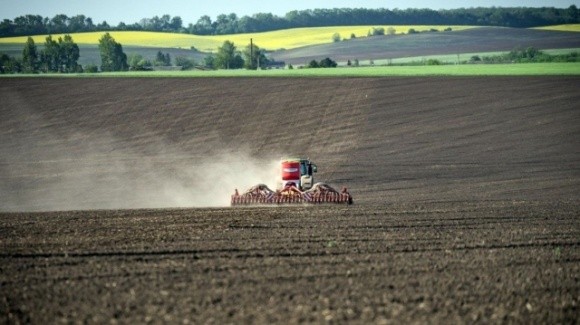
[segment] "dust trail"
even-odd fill
[[[257,159],[244,152],[224,152],[193,163],[189,166],[180,166],[176,172],[182,176],[179,180],[168,178],[162,180],[163,191],[162,198],[176,206],[212,207],[217,206],[229,206],[230,198],[236,188],[242,191],[256,184],[264,183],[272,187],[275,186],[276,178],[279,169],[278,160],[274,159]]]
[[[236,188],[242,191],[258,183],[265,183],[274,187],[277,171],[276,156],[258,158],[251,155],[250,150],[242,148],[229,148],[218,140],[211,143],[201,143],[197,147],[184,149],[179,143],[169,142],[164,138],[141,135],[132,137],[115,135],[105,128],[89,129],[85,126],[66,122],[62,116],[55,117],[39,108],[17,92],[7,92],[0,110],[0,114],[4,127],[0,132],[0,211],[36,211],[98,209],[127,209],[144,208],[229,206],[230,198]]]
[[[206,207],[229,206],[230,198],[236,188],[242,191],[258,183],[265,183],[271,186],[275,185],[278,163],[276,159],[258,159],[243,151],[226,151],[206,156],[201,156],[171,153],[165,148],[162,153],[151,155],[141,155],[137,153],[107,153],[105,149],[87,146],[92,148],[82,154],[76,153],[73,158],[64,152],[57,158],[53,153],[49,159],[27,159],[9,162],[0,162],[0,175],[3,181],[0,187],[0,211],[37,211],[93,209],[120,209],[182,207]]]
[[[149,139],[135,149],[126,139],[120,139],[104,131],[89,134],[68,129],[66,134],[58,133],[53,128],[45,127],[46,122],[33,110],[23,115],[26,123],[19,127],[24,137],[13,132],[4,134],[0,147],[0,211],[42,211],[96,209],[127,209],[144,208],[229,206],[230,198],[236,188],[241,191],[261,182],[274,187],[277,170],[276,160],[272,157],[255,158],[245,149],[223,150],[192,152],[171,143],[164,143],[159,139]]]

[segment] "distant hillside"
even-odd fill
[[[163,15],[146,18],[132,24],[121,23],[117,26],[110,26],[105,22],[95,24],[90,17],[79,15],[71,17],[61,14],[51,18],[34,15],[27,15],[15,18],[14,21],[6,19],[0,23],[0,37],[103,31],[149,31],[172,32],[202,35],[222,35],[261,32],[293,28],[360,25],[469,25],[515,27],[523,28],[564,24],[580,24],[580,11],[574,4],[567,8],[539,8],[521,7],[503,8],[499,7],[483,8],[465,8],[446,10],[416,9],[394,10],[385,9],[343,8],[304,10],[300,11],[294,10],[281,17],[268,13],[258,13],[251,16],[238,17],[235,13],[219,15],[215,21],[205,14],[197,22],[185,25],[180,16]]]
[[[518,47],[533,47],[540,49],[580,48],[580,33],[552,31],[529,29],[486,27],[453,32],[425,33],[405,35],[376,36],[351,40],[329,44],[318,45],[295,49],[272,52],[272,57],[290,64],[304,64],[312,60],[319,60],[326,57],[330,57],[338,61],[355,60],[388,59],[445,54],[455,54],[479,52],[508,51]]]
[[[214,35],[204,36],[173,33],[169,33],[134,31],[123,31],[110,33],[115,40],[123,45],[126,55],[139,54],[147,58],[154,59],[156,54],[160,50],[166,53],[170,53],[171,57],[184,56],[200,62],[209,53],[216,53],[218,48],[227,40],[234,42],[238,50],[243,50],[253,38],[255,44],[261,48],[269,51],[283,49],[289,49],[327,43],[332,43],[334,34],[338,34],[343,39],[348,39],[354,35],[357,38],[365,37],[374,29],[380,29],[394,33],[406,33],[411,29],[418,32],[451,29],[455,31],[468,29],[475,27],[467,26],[342,26],[290,29],[261,33],[225,35]],[[91,32],[71,34],[75,43],[79,44],[80,54],[79,65],[100,64],[100,54],[97,47],[99,39],[103,36],[103,32]],[[21,57],[23,48],[28,36],[0,38],[0,53],[4,53],[14,57]],[[44,47],[46,35],[31,36],[39,50]],[[53,35],[54,40],[64,35]]]
[[[383,26],[369,25],[367,26],[343,26],[321,27],[289,29],[260,33],[221,35],[210,35],[204,36],[174,33],[149,32],[141,31],[119,31],[109,33],[113,38],[124,46],[155,47],[189,49],[193,47],[200,51],[207,52],[214,52],[227,40],[232,42],[240,49],[250,44],[250,39],[254,38],[254,43],[262,49],[270,50],[287,49],[333,42],[333,36],[337,33],[342,41],[353,37],[357,38],[366,37],[374,30],[381,30],[385,33],[398,34],[408,33],[411,29],[417,32],[423,32],[433,30],[442,31],[448,29],[456,31],[474,28],[474,26],[424,25],[397,25]],[[76,44],[98,45],[99,39],[103,36],[104,32],[91,32],[70,34]],[[0,44],[25,44],[28,37],[23,37],[0,38]],[[45,43],[46,35],[31,36],[35,43],[40,46]],[[54,40],[65,35],[53,35]]]
[[[209,53],[215,53],[225,40],[233,41],[240,51],[249,44],[250,37],[261,48],[274,51],[268,54],[272,59],[295,65],[305,64],[312,60],[320,60],[327,57],[340,62],[357,59],[362,61],[381,60],[438,55],[453,55],[471,53],[510,51],[518,47],[533,47],[537,49],[580,49],[580,32],[534,29],[453,26],[338,26],[329,27],[294,29],[263,33],[227,35],[221,36],[201,36],[182,34],[143,32],[111,32],[112,36],[122,44],[126,55],[139,54],[147,58],[154,59],[157,52],[169,53],[172,58],[179,56],[188,57],[199,63]],[[97,44],[102,33],[86,33],[72,34],[73,40],[80,45],[80,54],[79,65],[100,64],[100,55]],[[21,57],[26,37],[0,39],[0,52],[16,57]],[[366,37],[369,30],[376,27],[391,28],[400,34]],[[44,36],[32,37],[39,48],[43,48]],[[333,33],[337,33],[344,39],[339,42],[332,42]],[[554,28],[570,30],[579,25]],[[412,28],[419,32],[415,34],[405,34]],[[447,27],[451,27],[452,32],[442,32]],[[422,32],[436,29],[440,32]],[[350,34],[355,34],[356,38],[350,38]]]

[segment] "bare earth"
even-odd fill
[[[193,79],[26,78],[0,79],[0,215],[0,321],[10,323],[105,322],[240,323],[256,322],[455,323],[578,323],[580,256],[580,108],[579,77],[523,77],[433,78],[247,78]],[[307,155],[319,165],[318,178],[338,187],[347,186],[355,198],[355,206],[260,207],[233,209],[226,207],[234,187],[260,180],[244,174],[257,174],[282,155]]]

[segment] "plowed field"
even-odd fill
[[[383,60],[408,57],[416,57],[447,54],[457,55],[459,61],[459,54],[504,51],[508,52],[519,48],[523,49],[533,47],[540,50],[574,48],[580,47],[580,34],[576,32],[559,32],[553,31],[516,28],[483,27],[451,32],[427,33],[408,35],[393,35],[366,37],[328,44],[323,44],[274,52],[273,58],[293,64],[306,64],[312,60],[320,60],[326,56],[338,61],[356,60]],[[469,60],[470,55],[463,55],[462,60]]]
[[[169,322],[174,323],[295,323],[300,322],[411,323],[577,323],[580,294],[580,178],[580,98],[578,77],[440,78],[278,78],[167,79],[65,78],[0,78],[0,212],[0,281],[0,321],[42,323],[70,322],[113,323]],[[282,155],[305,155],[319,164],[318,178],[337,187],[347,185],[355,200],[354,206],[256,207],[233,209],[226,207],[233,188],[269,181],[270,164]]]

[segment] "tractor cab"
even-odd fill
[[[294,186],[303,191],[312,188],[314,181],[313,174],[317,172],[317,166],[309,161],[308,159],[293,158],[281,159],[281,181],[279,184],[278,189],[282,189],[289,186]]]
[[[306,190],[312,188],[312,187],[314,183],[314,178],[313,173],[317,173],[317,166],[306,159],[301,159],[300,162],[301,181],[299,186],[301,190]]]

